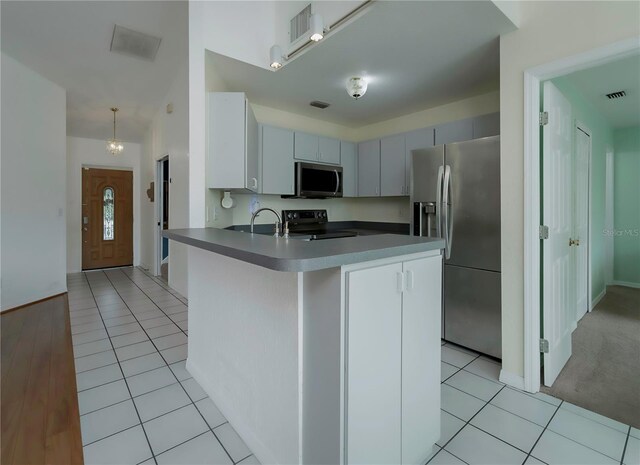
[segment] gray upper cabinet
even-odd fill
[[[295,132],[294,137],[294,155],[295,159],[300,160],[316,162],[318,161],[319,145],[319,137],[320,136],[301,132]]]
[[[341,141],[340,144],[340,154],[343,171],[343,197],[357,197],[357,148],[356,144],[351,142]]]
[[[340,141],[337,139],[326,137],[319,136],[319,143],[318,160],[322,163],[336,164],[340,164],[341,159],[340,156]]]
[[[434,127],[425,128],[412,131],[405,134],[405,169],[406,167],[405,176],[406,195],[410,194],[411,164],[411,151],[414,150],[432,147],[434,144]]]
[[[244,93],[236,92],[215,92],[208,94],[208,137],[207,152],[208,156],[207,177],[207,187],[221,189],[246,190],[259,193],[259,142],[258,123]]]
[[[447,144],[448,143],[459,142],[473,139],[473,118],[469,118],[463,120],[455,121],[443,124],[435,127],[435,145]]]
[[[380,196],[380,138],[374,140],[362,142],[358,144],[358,197],[369,197]]]
[[[475,139],[493,136],[500,134],[500,112],[480,116],[473,119],[473,138]]]
[[[405,143],[405,134],[400,134],[382,138],[380,142],[380,158],[381,162],[380,171],[380,196],[401,196],[406,195]]]
[[[269,126],[262,126],[262,193],[267,194],[290,195],[294,195],[294,133],[290,130]]]

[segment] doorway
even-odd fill
[[[86,270],[122,266],[129,266],[133,264],[133,172],[128,170],[91,168],[82,167],[82,269]]]
[[[618,213],[636,188],[623,188],[617,179],[614,187],[613,167],[623,173],[632,173],[633,186],[639,185],[637,161],[624,168],[615,165],[624,131],[640,135],[640,119],[637,115],[637,97],[609,102],[619,87],[635,97],[640,75],[637,43],[623,42],[608,47],[525,71],[525,86],[528,97],[525,131],[526,146],[525,227],[525,315],[525,389],[532,392],[541,391],[587,409],[634,426],[640,417],[640,380],[635,375],[640,369],[640,340],[636,337],[640,329],[639,296],[633,289],[618,287],[612,272],[613,242],[609,236],[619,237],[620,224],[632,224],[633,218],[618,221]],[[637,160],[640,152],[640,138],[636,135],[629,145],[630,158]],[[640,278],[639,266],[631,270]],[[638,217],[636,200],[634,214]],[[622,230],[634,230],[627,225]]]
[[[156,272],[162,279],[168,282],[169,266],[169,240],[162,235],[163,231],[169,228],[169,191],[170,187],[169,160],[168,155],[157,161],[156,179],[158,180],[157,187],[158,208],[157,213],[157,242],[158,246],[156,251],[157,257],[156,261],[157,265]]]

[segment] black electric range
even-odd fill
[[[331,230],[327,228],[328,218],[327,210],[322,209],[320,210],[282,210],[282,221],[288,223],[289,231],[289,235],[293,237],[298,236],[309,236],[308,240],[319,240],[350,237],[358,236],[356,231],[340,230]]]

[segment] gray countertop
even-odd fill
[[[176,241],[277,271],[290,272],[302,272],[319,270],[368,261],[440,249],[444,248],[444,241],[439,239],[393,234],[382,234],[312,241],[308,241],[292,238],[287,239],[238,231],[212,228],[192,228],[168,230],[163,231],[163,236]]]

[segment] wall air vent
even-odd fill
[[[317,101],[312,101],[311,103],[310,101],[310,106],[315,107],[321,109],[325,109],[330,106],[330,104],[325,102]]]
[[[154,61],[162,38],[156,37],[126,28],[122,26],[115,25],[113,32],[110,51],[149,61]]]
[[[626,96],[626,91],[622,90],[620,91],[618,91],[606,94],[606,96],[609,100],[621,98]]]
[[[311,4],[306,7],[294,17],[290,20],[290,43],[294,43],[298,39],[307,32],[309,31],[310,27],[311,8]]]

